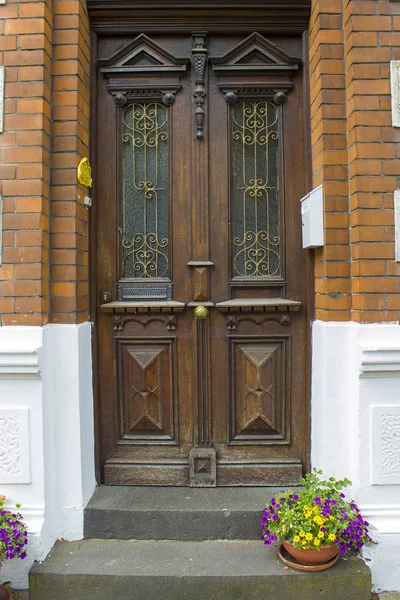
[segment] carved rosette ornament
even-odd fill
[[[192,35],[192,63],[195,73],[195,87],[193,93],[196,105],[195,116],[197,130],[196,135],[196,139],[201,142],[204,138],[204,126],[205,116],[204,105],[206,93],[205,84],[205,77],[208,52],[206,48],[206,32],[194,32]]]

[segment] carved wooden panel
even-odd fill
[[[176,431],[175,427],[177,394],[174,389],[176,379],[174,371],[175,367],[175,355],[174,341],[170,339],[160,341],[142,340],[136,340],[117,339],[119,380],[119,393],[120,443],[175,443]]]
[[[269,337],[263,338],[231,339],[231,380],[232,384],[231,395],[231,420],[230,443],[289,443],[289,425],[287,417],[289,405],[289,337]]]

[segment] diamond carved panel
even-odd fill
[[[288,383],[288,339],[270,339],[258,340],[231,340],[231,373],[232,388],[230,396],[232,400],[231,409],[231,428],[230,441],[234,443],[288,443],[288,425],[286,421],[289,388]]]
[[[173,441],[175,436],[174,418],[175,414],[174,399],[175,395],[173,391],[175,381],[174,372],[174,351],[172,339],[161,343],[153,342],[118,340],[119,388],[120,437],[123,442],[147,442]]]

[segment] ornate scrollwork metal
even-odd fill
[[[267,277],[280,275],[280,249],[278,187],[278,125],[278,108],[270,101],[263,101],[246,101],[235,104],[232,108],[232,142],[234,166],[234,178],[233,182],[234,196],[233,274],[237,277]]]
[[[147,278],[162,277],[166,275],[168,271],[168,256],[165,251],[168,246],[168,240],[165,238],[160,240],[155,232],[146,234],[137,234],[130,240],[123,240],[122,244],[124,249],[129,251],[124,255],[123,268],[124,273],[126,270],[126,265],[127,261],[132,261],[134,274],[135,277]]]
[[[122,276],[137,278],[158,278],[167,276],[169,267],[167,230],[161,233],[161,223],[165,221],[165,216],[167,197],[167,176],[165,168],[167,148],[163,150],[164,167],[161,172],[161,146],[168,141],[168,110],[162,103],[132,103],[124,108],[122,117],[123,127],[122,141],[128,147],[124,159],[124,203],[123,212],[124,218],[122,244],[123,249],[122,266]],[[159,197],[162,193],[162,207]]]
[[[279,246],[279,237],[275,236],[271,239],[268,232],[262,231],[255,232],[253,231],[247,231],[242,238],[238,237],[234,238],[234,246],[235,250],[234,261],[234,270],[236,275],[243,276],[272,276],[278,273],[280,265]],[[271,267],[271,255],[277,258],[272,269]]]
[[[149,103],[147,104],[129,104],[124,111],[123,116],[123,125],[125,129],[123,136],[123,141],[127,142],[131,141],[132,145],[137,148],[145,146],[155,148],[160,140],[167,141],[167,133],[166,129],[167,119],[167,113],[165,107],[159,103]]]
[[[278,133],[275,127],[278,121],[278,114],[274,105],[270,102],[251,102],[247,101],[242,103],[238,106],[239,110],[234,112],[233,119],[233,139],[242,141],[246,145],[251,146],[256,145],[267,145],[270,137],[276,141],[278,138]],[[241,113],[241,117],[240,122],[237,114]]]

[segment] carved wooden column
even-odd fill
[[[189,460],[190,476],[190,487],[216,487],[216,453],[211,444],[211,427],[212,423],[210,373],[210,324],[207,307],[199,304],[194,310],[194,315],[196,319],[195,346],[195,359],[196,363],[195,388],[197,403],[197,444],[190,452]]]
[[[192,145],[193,152],[192,175],[194,183],[194,189],[192,209],[192,257],[188,264],[192,269],[192,304],[196,321],[195,340],[195,396],[197,404],[197,426],[195,446],[190,453],[190,485],[196,487],[208,487],[216,485],[216,452],[211,446],[211,427],[212,423],[210,389],[210,340],[208,311],[206,307],[212,305],[209,299],[209,268],[213,266],[209,256],[209,188],[207,124],[207,71],[208,63],[206,43],[206,32],[192,32],[192,82],[194,110]]]
[[[192,274],[193,288],[192,302],[204,304],[209,301],[209,268],[214,265],[209,258],[209,200],[208,141],[206,136],[207,126],[207,64],[206,32],[193,32],[192,37],[192,81],[194,112],[192,141],[193,149],[192,175],[194,182],[194,190],[192,208],[192,255],[188,265],[193,268]]]

